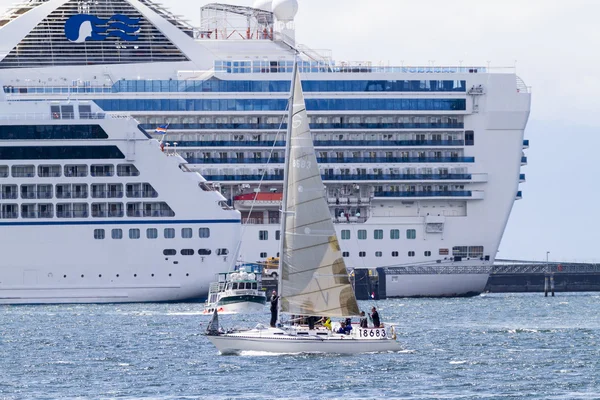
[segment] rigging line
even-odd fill
[[[248,219],[251,216],[257,200],[258,193],[260,193],[260,189],[267,171],[267,167],[265,167],[261,176],[261,178],[257,186],[258,192],[255,192],[254,198],[251,204],[250,209],[248,213]],[[279,137],[283,123],[287,118],[284,113],[277,131],[276,136],[270,151],[269,156],[266,162],[266,166],[269,164],[276,146],[277,141]],[[242,230],[240,236],[243,239],[246,229],[246,224],[243,223],[243,217],[242,219]],[[238,243],[235,254],[238,255],[241,248],[241,239]],[[287,104],[285,111],[288,111],[289,104]]]

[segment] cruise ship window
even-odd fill
[[[167,239],[171,239],[175,238],[175,229],[173,228],[165,228],[164,231],[164,238]]]
[[[362,230],[358,230],[357,235],[359,240],[365,240],[367,237],[367,232],[368,231],[360,229]]]
[[[61,175],[61,169],[62,169],[60,165],[41,165],[39,166],[38,167],[38,176],[41,177],[60,177]]]
[[[107,190],[106,197],[109,198],[122,198],[123,196],[123,185],[121,184],[108,184],[107,186]]]
[[[50,203],[46,204],[41,204],[41,203],[37,205],[38,211],[38,218],[53,218],[54,214],[54,205]]]
[[[51,114],[51,118],[54,119],[59,119],[61,118],[60,111],[60,106],[56,105],[54,105],[50,107]]]
[[[409,239],[416,239],[416,230],[414,229],[408,229],[406,232],[406,238]]]
[[[199,255],[203,255],[204,256],[209,255],[211,254],[211,250],[209,249],[199,249],[198,252]]]
[[[344,240],[349,240],[351,237],[351,231],[349,230],[342,230],[341,235],[341,239]]]
[[[64,176],[69,177],[86,177],[88,174],[88,169],[87,165],[65,165],[64,168]]]
[[[424,254],[424,256],[429,257],[431,256],[431,251],[425,251]]]
[[[195,251],[192,249],[182,249],[181,251],[181,255],[188,256],[190,256],[195,254]]]
[[[467,253],[468,247],[466,246],[454,246],[452,250],[452,255],[454,256],[467,257],[468,251]]]
[[[72,187],[72,198],[77,199],[84,199],[88,197],[88,185],[86,184],[74,184]]]
[[[123,204],[121,203],[108,203],[108,216],[111,217],[123,217],[124,214],[123,209]]]
[[[108,210],[107,203],[92,203],[91,208],[92,217],[102,218],[107,217],[107,212]]]
[[[61,105],[61,109],[62,119],[74,119],[74,107],[71,105]]]
[[[400,233],[399,229],[391,229],[390,232],[390,239],[391,239],[395,240],[400,239]]]
[[[415,256],[415,252],[413,251],[409,251],[408,254],[409,257],[413,257]]]
[[[156,228],[148,228],[146,231],[146,235],[148,239],[157,239],[158,237],[158,232]]]
[[[229,253],[228,249],[224,248],[220,248],[218,249],[217,250],[217,255],[227,255]]]
[[[209,238],[210,236],[210,228],[199,228],[199,237],[202,238]]]
[[[359,257],[364,257],[366,256],[366,252],[362,251],[360,252],[359,253]]]
[[[483,251],[484,253],[483,246],[469,246],[468,249],[468,256],[471,257],[483,257]]]
[[[164,249],[163,251],[163,255],[168,256],[173,256],[177,254],[176,250],[172,249]]]
[[[114,165],[110,165],[106,164],[108,165],[91,165],[90,169],[91,173],[91,176],[113,176],[114,174]]]
[[[268,240],[268,231],[264,230],[260,230],[259,233],[259,240],[263,241]]]
[[[187,239],[192,238],[193,234],[192,233],[192,228],[182,228],[181,230],[181,234],[182,238],[186,238]]]
[[[105,238],[105,233],[104,229],[95,229],[94,232],[94,239],[98,239],[101,240]]]
[[[73,209],[73,218],[87,218],[89,214],[88,213],[88,203],[73,203],[72,207]]]
[[[79,115],[80,119],[91,119],[91,106],[89,105],[79,105]]]
[[[117,165],[117,175],[120,176],[139,176],[140,174],[139,170],[132,164],[121,164]]]
[[[69,184],[60,184],[56,185],[56,197],[59,199],[67,199],[71,198],[71,185]]]
[[[377,251],[376,253],[375,251],[375,256],[378,257],[382,257],[382,253],[381,251]]]
[[[276,230],[275,235],[275,240],[279,241],[281,236],[281,232],[280,230]]]
[[[392,254],[391,252],[392,257],[398,257],[399,254],[398,251],[392,251]]]
[[[24,218],[36,218],[37,216],[36,211],[35,204],[21,204],[21,217]]]
[[[0,168],[0,178],[5,178],[9,176],[9,167],[6,165],[1,165]]]
[[[111,235],[112,239],[121,239],[123,238],[123,234],[122,229],[112,229]]]
[[[58,203],[56,206],[56,217],[59,218],[72,218],[71,204],[69,203]]]
[[[34,177],[35,175],[35,166],[33,165],[13,165],[12,168],[12,176],[15,177]]]
[[[129,238],[132,239],[139,239],[140,237],[140,230],[136,228],[131,228],[133,229],[129,229]]]
[[[344,257],[349,257],[349,252],[343,252],[342,255]]]
[[[383,230],[379,229],[375,229],[377,230],[374,230],[374,238],[375,240],[379,240],[383,239]]]
[[[267,257],[267,253],[265,252],[261,252],[260,254],[260,258],[265,258]]]
[[[18,212],[19,208],[19,204],[2,204],[1,207],[1,218],[4,219],[14,219],[18,218],[19,214]]]

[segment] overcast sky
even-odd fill
[[[521,169],[528,179],[521,187],[523,199],[516,202],[500,248],[499,258],[532,259],[543,260],[548,250],[552,260],[600,261],[600,250],[596,247],[600,236],[595,229],[600,223],[598,208],[600,201],[598,154],[600,150],[600,23],[600,0],[420,0],[299,0],[299,11],[296,19],[297,41],[315,49],[332,49],[335,61],[368,60],[393,65],[427,65],[431,62],[448,65],[473,64],[495,67],[516,65],[518,74],[533,90],[532,110],[525,136],[532,142],[526,153],[529,164]],[[168,0],[169,4],[176,14],[184,15],[198,26],[201,6],[210,1]],[[224,3],[252,6],[252,0],[218,1]],[[0,0],[0,9],[11,4],[12,0]]]

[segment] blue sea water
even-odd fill
[[[398,338],[405,349],[399,353],[351,355],[254,354],[222,357],[202,334],[210,317],[200,315],[201,304],[161,304],[0,306],[0,399],[195,399],[200,398],[229,399],[313,399],[317,398],[336,399],[600,399],[600,294],[558,294],[554,298],[536,294],[484,295],[468,299],[398,299],[360,303],[362,308],[378,307],[384,321],[400,323]],[[227,326],[253,326],[259,322],[267,323],[269,316],[266,308],[264,315],[230,315],[219,318]]]

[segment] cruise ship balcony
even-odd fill
[[[392,123],[376,122],[372,123],[362,122],[354,123],[311,123],[310,126],[311,131],[346,129],[411,129],[438,129],[442,130],[453,129],[464,129],[464,123]],[[188,123],[174,123],[169,125],[169,131],[182,130],[261,130],[271,130],[276,131],[281,130],[285,131],[287,127],[287,123]],[[146,130],[152,131],[156,128],[156,124],[142,124],[141,127]]]
[[[527,158],[526,156],[522,156],[521,159],[521,166],[523,166],[527,165]]]
[[[464,146],[465,142],[462,140],[314,140],[314,147],[333,147],[337,148],[350,147],[372,147],[427,146],[435,147],[436,146]],[[246,147],[253,148],[262,147],[266,148],[277,147],[284,147],[286,142],[279,140],[274,142],[270,141],[253,141],[215,140],[213,141],[177,141],[178,146],[187,148],[226,147],[242,148]],[[173,147],[174,142],[166,142]]]
[[[522,198],[522,191],[518,191],[516,195],[516,200],[521,200]]]
[[[521,148],[525,149],[528,149],[529,147],[529,140],[527,139],[525,140],[523,140],[523,147]]]
[[[519,182],[522,183],[526,181],[526,177],[525,174],[520,174],[519,177]]]
[[[317,162],[321,164],[328,163],[474,163],[474,157],[318,157]],[[208,158],[190,158],[185,160],[190,164],[267,164],[268,158],[222,158],[210,157]],[[283,164],[283,159],[271,159],[269,164]]]
[[[412,192],[406,191],[377,191],[373,194],[376,199],[383,200],[387,199],[392,200],[399,198],[406,198],[417,199],[422,198],[424,199],[433,197],[442,199],[446,198],[450,199],[455,198],[480,199],[484,198],[484,191],[473,191],[457,190],[455,191],[416,191]]]
[[[320,175],[324,181],[349,181],[357,183],[363,181],[371,182],[372,181],[423,181],[421,180],[433,181],[437,180],[444,181],[458,181],[481,182],[487,181],[487,174],[477,174],[472,176],[471,174],[377,174],[347,174],[345,175]],[[240,175],[213,175],[201,174],[204,178],[210,181],[225,182],[253,182],[262,180],[267,181],[283,181],[283,173],[279,174],[265,174],[264,177],[260,174]]]

